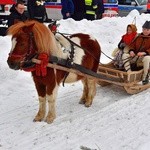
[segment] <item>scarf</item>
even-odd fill
[[[122,36],[122,39],[125,44],[128,45],[131,43],[136,36],[137,34],[137,32],[132,32],[134,33],[128,34],[126,32],[126,34]]]

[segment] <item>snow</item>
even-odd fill
[[[86,108],[78,103],[82,93],[82,86],[80,82],[72,84],[65,84],[65,87],[60,86],[56,104],[57,117],[51,125],[44,122],[34,122],[32,121],[38,110],[38,99],[32,78],[30,73],[19,71],[10,70],[7,64],[7,59],[11,46],[11,38],[8,36],[5,37],[0,37],[0,103],[0,150],[78,150],[82,149],[87,150],[87,149],[94,150],[149,150],[150,148],[150,88],[136,95],[129,95],[122,89],[114,85],[107,86],[105,87],[97,86],[97,93],[92,106],[90,108]],[[136,22],[139,34],[142,30],[142,26],[146,20],[150,20],[150,14],[140,14],[134,9],[127,17],[107,18],[107,17],[100,20],[90,21],[85,20],[79,21],[75,21],[71,19],[65,20],[60,20],[59,32],[70,34],[80,32],[90,34],[96,38],[100,44],[103,52],[110,56],[112,52],[119,42],[121,37],[126,31],[126,25]],[[100,62],[106,63],[110,60],[103,55],[102,55]]]

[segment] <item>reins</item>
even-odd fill
[[[72,44],[75,46],[79,47],[79,48],[83,49],[83,47],[82,47],[71,40],[69,40],[71,39],[64,35],[72,35],[70,34],[65,33],[55,32],[61,35],[65,38]],[[101,53],[111,60],[115,62],[116,60],[107,55],[102,51],[101,52]],[[97,61],[100,63],[99,60],[96,59],[91,52],[90,52],[85,49],[84,50],[86,51]],[[129,56],[128,58],[124,59],[122,59],[122,61],[125,60],[131,59],[130,58]],[[131,60],[129,60],[129,61],[130,61]]]
[[[134,58],[128,57],[124,59],[121,58],[120,61],[124,61],[126,62],[124,63],[123,64],[124,67],[124,64],[133,59]],[[105,56],[114,62],[114,63],[118,61],[117,59],[113,59],[107,55],[103,52],[102,52]],[[119,69],[121,68],[116,68]],[[127,61],[125,61],[125,60],[126,60]]]
[[[102,51],[101,50],[102,54],[103,54],[108,58],[113,61],[115,61],[115,59],[113,59],[107,55]]]

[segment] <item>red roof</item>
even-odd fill
[[[0,0],[0,4],[15,4],[15,0]]]

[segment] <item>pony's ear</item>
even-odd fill
[[[28,26],[23,27],[22,31],[23,30],[26,34],[27,33],[31,32],[33,27],[35,24],[34,22],[33,24],[32,24]]]

